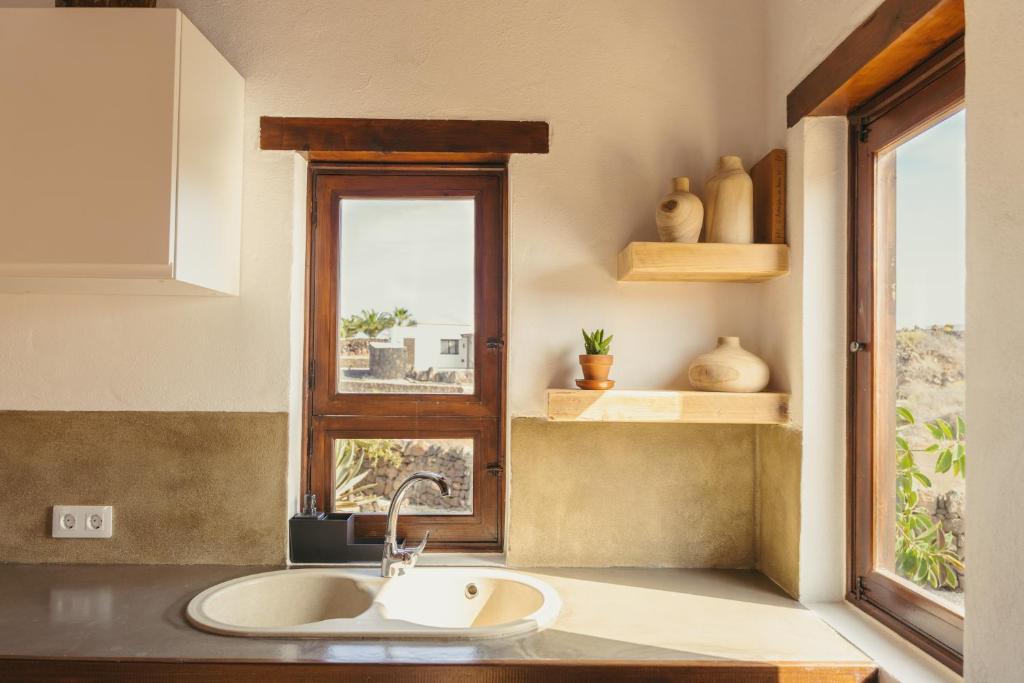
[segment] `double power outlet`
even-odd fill
[[[52,536],[56,538],[110,538],[112,534],[112,506],[79,506],[53,505]]]

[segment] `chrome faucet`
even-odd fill
[[[450,481],[442,475],[430,472],[416,472],[407,478],[399,487],[393,496],[388,510],[384,549],[381,567],[381,577],[390,578],[403,575],[415,565],[418,558],[425,548],[429,535],[428,530],[419,545],[413,549],[407,549],[397,544],[397,526],[400,508],[410,486],[421,480],[431,481],[439,488],[442,496],[447,497],[451,495]]]

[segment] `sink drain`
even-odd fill
[[[475,598],[478,594],[479,590],[475,583],[468,583],[465,589],[465,596],[467,599],[471,599]]]

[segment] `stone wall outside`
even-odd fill
[[[374,492],[380,496],[376,501],[362,506],[362,510],[386,512],[393,494],[406,478],[417,471],[427,471],[439,473],[447,477],[451,483],[452,495],[447,498],[442,497],[437,487],[429,482],[418,483],[409,490],[402,514],[439,510],[452,513],[472,513],[472,483],[473,457],[471,444],[458,442],[464,440],[398,440],[402,463],[396,467],[382,459],[374,466],[370,466],[371,474],[361,483],[378,485]]]

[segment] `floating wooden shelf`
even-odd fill
[[[687,391],[658,391],[624,390],[590,391],[562,389],[550,389],[548,393],[548,419],[556,421],[657,422],[781,424],[788,422],[789,395],[781,393],[730,393]]]
[[[717,282],[759,282],[782,276],[789,272],[789,246],[782,244],[734,244],[700,243],[693,244],[650,242],[631,242],[618,256],[618,281],[694,281]]]

